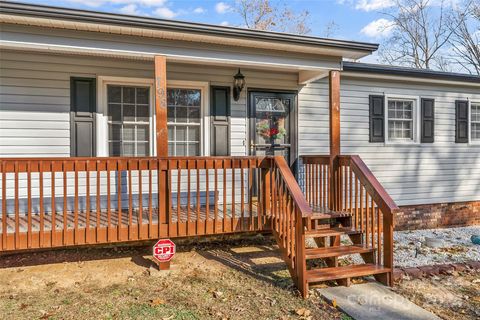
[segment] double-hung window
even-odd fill
[[[170,87],[167,89],[168,139],[168,152],[169,156],[199,156],[201,153],[202,123],[201,119],[202,101],[202,90],[197,88],[177,87]]]
[[[471,125],[470,123],[471,129],[471,141],[474,142],[480,142],[480,103],[476,103],[472,102],[471,105],[471,115],[470,120],[471,118]]]
[[[150,87],[107,84],[107,106],[108,128],[108,144],[109,156],[149,156],[150,132],[150,110],[151,106],[150,91]]]
[[[388,139],[389,142],[416,142],[415,133],[415,121],[416,123],[415,108],[416,100],[412,99],[387,98],[387,117]]]

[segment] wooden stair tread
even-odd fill
[[[306,279],[308,283],[318,282],[348,278],[365,276],[377,274],[381,274],[391,272],[391,268],[387,268],[382,265],[374,264],[362,264],[360,265],[352,265],[337,267],[331,267],[318,269],[308,270],[306,274]]]
[[[330,228],[328,229],[310,230],[306,230],[305,233],[306,236],[315,237],[319,237],[336,236],[344,234],[358,234],[362,233],[361,231],[350,228]]]
[[[373,248],[356,245],[352,245],[348,246],[337,246],[331,247],[311,248],[305,250],[306,259],[312,259],[332,257],[336,257],[353,254],[373,252],[374,250]]]
[[[334,211],[324,207],[313,206],[312,209],[313,215],[309,218],[314,219],[329,219],[338,218],[351,217],[352,213],[348,211]]]

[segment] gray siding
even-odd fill
[[[424,84],[384,81],[372,81],[344,78],[342,82],[341,101],[341,152],[347,154],[359,154],[398,204],[402,205],[436,203],[471,201],[480,200],[480,145],[455,144],[455,100],[464,99],[480,101],[479,89],[456,86],[428,85]],[[407,95],[435,99],[435,142],[415,145],[386,145],[382,143],[369,143],[369,117],[368,98],[370,94]]]
[[[29,156],[70,156],[70,76],[88,77],[105,76],[153,78],[153,63],[106,58],[36,54],[8,51],[1,51],[0,67],[0,157]],[[208,81],[210,85],[231,86],[236,69],[234,68],[178,64],[168,64],[167,68],[168,80]],[[241,69],[247,80],[248,87],[258,88],[297,89],[297,74],[257,70]],[[232,155],[246,155],[247,124],[246,89],[238,102],[232,101],[231,134]]]

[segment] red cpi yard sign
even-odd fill
[[[175,254],[175,244],[169,239],[161,239],[154,245],[153,250],[153,257],[159,261],[160,262],[167,262],[171,260],[174,256]]]

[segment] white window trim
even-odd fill
[[[421,124],[420,113],[420,96],[398,95],[388,94],[390,95],[385,95],[384,108],[385,120],[385,145],[420,145],[420,128]],[[396,99],[401,100],[412,100],[414,101],[412,113],[413,117],[413,141],[403,141],[393,140],[393,141],[389,139],[389,131],[388,124],[389,120],[388,115],[388,100],[394,100]]]
[[[469,99],[468,102],[468,140],[470,145],[480,145],[480,139],[476,140],[473,140],[472,137],[472,104],[480,105],[480,101],[473,101]]]
[[[196,89],[201,91],[201,95],[202,97],[201,101],[200,120],[200,130],[201,134],[200,141],[200,156],[209,156],[210,152],[210,121],[209,94],[209,82],[197,81],[170,80],[167,80],[167,88],[177,88]]]
[[[98,105],[96,119],[96,144],[97,156],[102,157],[109,157],[108,134],[108,118],[107,114],[108,110],[107,103],[107,85],[141,86],[148,86],[150,90],[149,131],[149,156],[153,156],[156,152],[155,145],[155,120],[154,113],[155,115],[154,83],[154,79],[144,78],[116,77],[103,76],[97,76],[97,99]]]

